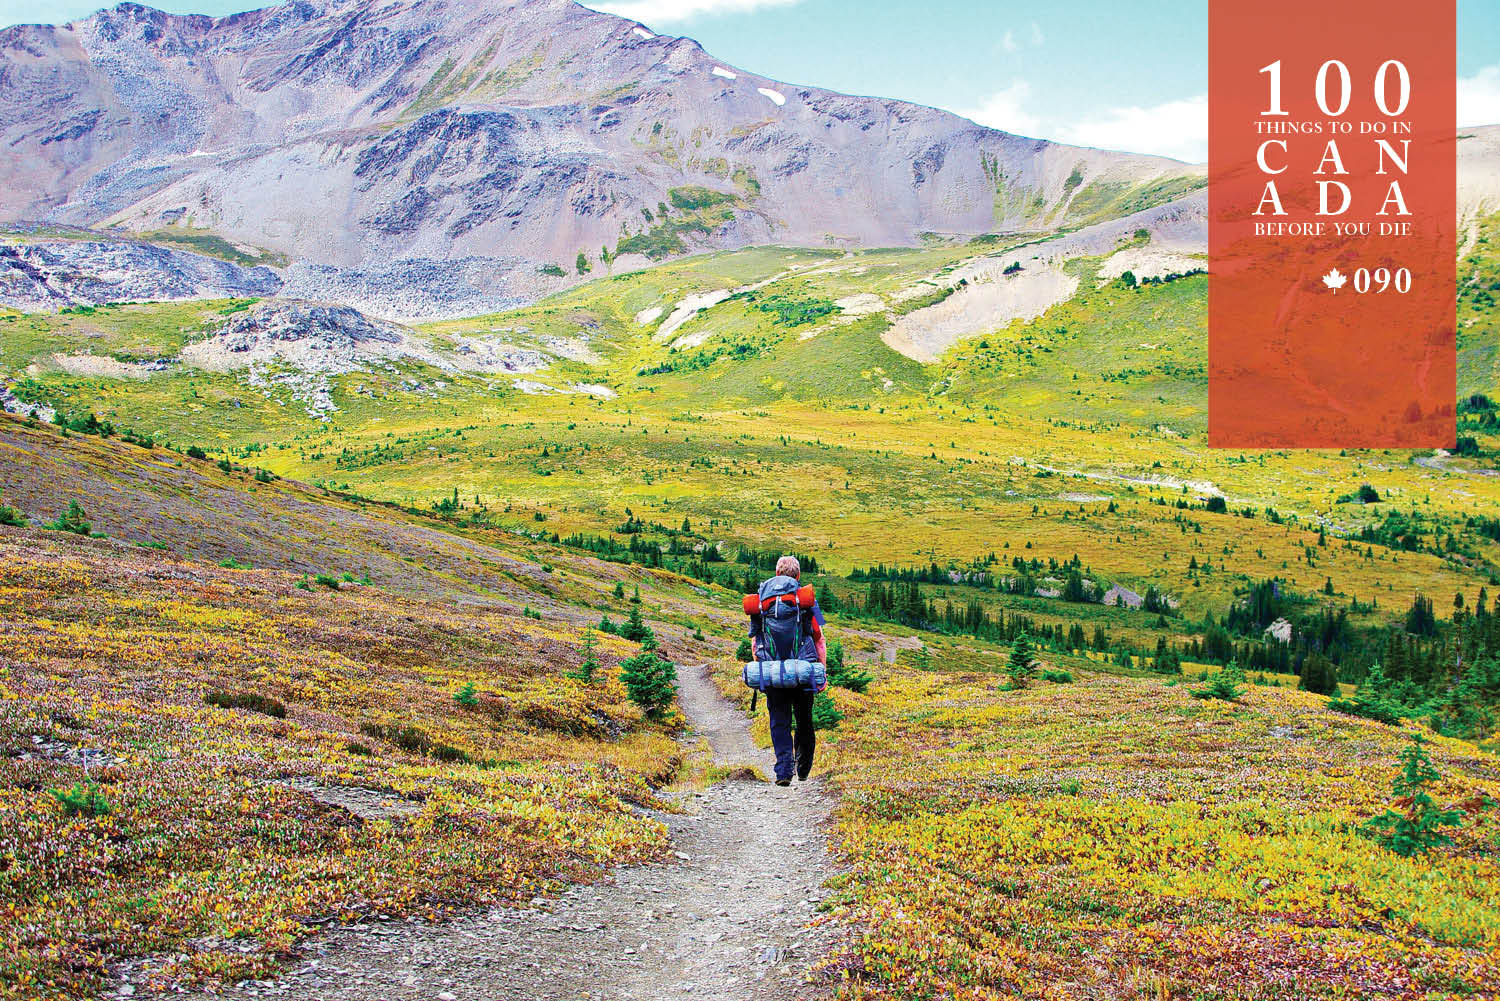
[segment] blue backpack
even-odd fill
[[[777,575],[762,583],[756,595],[745,595],[743,608],[757,624],[756,653],[768,659],[745,663],[742,676],[747,686],[758,691],[773,689],[819,689],[826,684],[826,666],[816,659],[816,647],[809,626],[815,601],[812,586],[799,586],[797,579],[784,575]]]

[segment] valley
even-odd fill
[[[0,619],[0,1000],[150,997],[791,1001],[1491,998],[1500,966],[1500,125],[1460,133],[1456,436],[1440,450],[1226,450],[1208,447],[1207,167],[1014,135],[933,108],[774,80],[711,56],[696,42],[562,0],[328,0],[207,18],[124,4],[69,24],[0,28]],[[769,725],[739,675],[750,653],[741,601],[791,552],[827,615],[830,687],[812,701],[819,752],[810,782],[771,784]]]

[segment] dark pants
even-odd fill
[[[812,767],[816,741],[812,718],[813,692],[799,689],[769,689],[765,694],[769,715],[771,736],[776,758],[775,771],[777,780],[790,780],[795,772],[804,778],[809,774]],[[795,736],[792,730],[795,718]]]

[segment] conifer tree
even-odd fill
[[[1037,666],[1029,639],[1024,632],[1016,636],[1007,663],[1007,671],[1012,688],[1024,688],[1028,679],[1036,673]]]
[[[648,718],[661,719],[677,692],[677,676],[674,663],[662,657],[653,647],[621,662],[621,679],[631,700],[643,708]]]
[[[582,659],[576,671],[569,672],[569,676],[586,683],[591,683],[600,665],[596,655],[597,647],[597,640],[592,630],[585,632],[582,645]]]
[[[1368,821],[1363,829],[1382,842],[1394,853],[1406,857],[1427,853],[1431,848],[1454,843],[1453,839],[1439,829],[1458,825],[1466,815],[1461,809],[1440,809],[1428,790],[1441,778],[1425,749],[1425,742],[1420,732],[1413,732],[1411,744],[1402,753],[1402,769],[1392,784],[1392,795],[1407,804],[1405,814],[1390,809]]]

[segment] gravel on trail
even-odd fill
[[[684,814],[653,813],[671,830],[672,854],[662,863],[617,868],[606,882],[576,886],[555,899],[536,898],[527,909],[497,908],[441,923],[372,920],[330,929],[304,945],[301,956],[273,980],[224,985],[215,996],[222,998],[277,997],[363,1001],[655,1001],[680,997],[719,1001],[782,1001],[827,996],[827,989],[807,980],[807,969],[826,948],[827,931],[808,927],[833,869],[825,841],[830,799],[817,776],[785,788],[757,779],[734,777],[680,796]],[[718,694],[704,667],[683,667],[678,698],[696,737],[706,738],[716,764],[731,768],[748,764],[772,775],[772,755],[751,741],[745,714]]]

